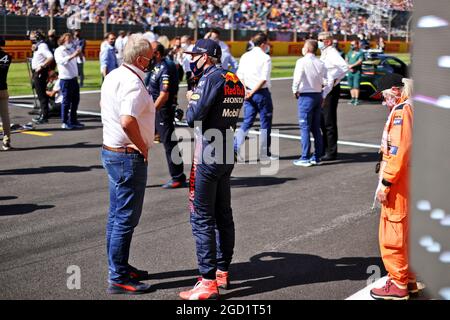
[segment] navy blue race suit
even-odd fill
[[[5,52],[0,48],[0,90],[6,90],[8,89],[7,82],[7,77],[10,66],[12,60],[12,56]]]
[[[216,270],[227,271],[232,259],[235,240],[235,232],[231,206],[230,177],[234,164],[233,135],[244,100],[245,88],[234,73],[212,66],[206,69],[190,99],[186,115],[187,121],[190,127],[195,127],[195,145],[194,158],[189,181],[190,220],[196,244],[198,264],[201,275],[206,279],[215,279]]]
[[[172,135],[175,129],[174,122],[175,112],[177,105],[177,96],[179,88],[179,82],[178,75],[175,64],[167,58],[163,58],[161,62],[156,64],[150,72],[146,80],[146,85],[155,102],[162,91],[170,93],[167,101],[156,113],[155,128],[160,137],[160,141],[163,143],[170,174],[173,181],[185,181],[186,177],[184,174],[184,165],[182,162],[178,164],[174,163],[171,156],[174,152],[178,152],[178,141],[172,141]],[[181,160],[181,154],[179,158]]]

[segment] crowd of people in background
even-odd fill
[[[386,24],[370,18],[372,13],[361,9],[356,11],[352,1],[346,0],[337,1],[315,0],[297,1],[293,0],[259,1],[252,0],[238,1],[234,0],[172,1],[140,0],[134,1],[114,0],[109,2],[107,10],[107,23],[114,24],[123,24],[161,26],[212,28],[277,31],[290,30],[295,30],[299,32],[316,33],[323,31],[330,31],[336,34],[354,34],[358,33],[375,34],[384,34],[388,31]],[[53,9],[53,16],[66,18],[74,15],[80,22],[91,23],[105,23],[105,1],[85,0],[56,0]],[[13,15],[42,16],[49,16],[51,12],[49,1],[37,0],[0,0],[0,14]],[[362,0],[362,7],[368,7],[372,4],[388,6],[385,0]],[[403,10],[409,10],[411,1],[402,1],[402,5],[393,8]]]

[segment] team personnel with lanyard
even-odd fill
[[[156,111],[156,131],[160,136],[160,140],[164,146],[171,179],[171,180],[162,186],[166,189],[172,189],[186,186],[186,176],[184,173],[184,167],[178,147],[178,141],[172,138],[175,128],[174,124],[177,101],[177,97],[179,86],[179,79],[175,64],[166,57],[164,45],[156,41],[152,43],[153,53],[152,68],[146,79],[146,85],[154,100]],[[178,155],[178,163],[174,163],[172,155]]]
[[[151,285],[139,281],[148,278],[148,273],[137,269],[129,264],[130,247],[133,233],[139,222],[142,211],[147,180],[148,154],[153,142],[154,134],[155,110],[153,101],[144,84],[144,77],[153,54],[151,44],[141,35],[136,34],[130,36],[124,50],[124,63],[106,76],[101,89],[101,116],[103,127],[102,163],[108,174],[110,199],[110,203],[106,234],[106,242],[109,271],[109,282],[108,293],[113,294],[136,294],[148,292]]]
[[[217,66],[221,58],[221,49],[218,43],[210,39],[200,39],[188,54],[192,54],[191,63],[191,69],[194,76],[201,77],[195,91],[188,91],[189,105],[186,114],[186,119],[190,127],[195,127],[195,147],[193,164],[191,170],[189,196],[191,213],[190,217],[196,248],[199,270],[202,277],[193,289],[180,293],[180,297],[185,300],[198,300],[215,299],[219,297],[218,287],[227,288],[229,283],[228,270],[232,260],[235,240],[235,231],[231,205],[230,176],[234,166],[233,134],[244,99],[245,89],[243,85],[235,74]]]
[[[321,55],[320,59],[324,62],[327,69],[328,82],[333,84],[332,89],[326,88],[324,91],[325,98],[323,104],[321,125],[322,129],[325,153],[321,160],[324,161],[331,161],[336,159],[338,151],[337,145],[338,137],[337,110],[340,94],[340,82],[345,76],[349,69],[347,64],[336,49],[333,46],[333,38],[331,32],[321,32],[318,37],[318,46],[321,51]]]
[[[244,119],[241,127],[237,130],[235,140],[235,150],[239,158],[241,145],[243,144],[250,128],[252,127],[258,113],[260,116],[261,127],[260,156],[260,161],[274,160],[277,158],[271,155],[270,149],[271,145],[271,137],[270,137],[272,125],[273,105],[270,91],[271,83],[270,79],[271,73],[271,57],[265,53],[269,47],[267,36],[263,33],[259,33],[253,38],[254,48],[250,51],[245,53],[241,58],[237,72],[237,75],[246,88],[246,93],[244,105]]]
[[[33,82],[40,104],[40,116],[32,119],[33,123],[39,124],[48,123],[49,113],[49,99],[46,93],[49,67],[54,60],[53,55],[45,41],[45,37],[42,31],[39,30],[30,32],[30,39],[33,45],[32,70]]]

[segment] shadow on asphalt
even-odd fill
[[[296,180],[298,179],[294,178],[283,178],[268,176],[259,176],[255,177],[231,177],[231,188],[241,188],[254,187],[267,186],[278,185],[283,184],[289,181]]]
[[[294,286],[350,280],[355,281],[367,280],[371,275],[368,271],[368,266],[376,266],[380,268],[382,275],[385,271],[381,258],[377,257],[350,257],[335,259],[327,259],[319,256],[307,254],[298,254],[278,252],[264,252],[250,258],[249,262],[232,264],[230,269],[231,285],[228,291],[222,291],[221,298],[225,299],[243,297],[269,292]],[[174,271],[149,275],[149,280],[158,280],[182,277],[198,277],[198,270],[192,270]],[[188,287],[196,284],[194,279],[158,283],[154,284],[155,289],[171,289]]]
[[[25,148],[14,148],[14,151],[24,151],[35,150],[56,149],[76,149],[97,148],[101,148],[102,144],[90,144],[86,142],[80,142],[73,144],[55,145],[41,146],[37,147]]]
[[[18,198],[19,197],[13,196],[1,196],[0,199],[0,201],[14,200]]]
[[[360,152],[356,153],[339,153],[338,156],[337,160],[332,161],[322,162],[321,165],[331,165],[349,163],[359,163],[372,162],[376,162],[380,159],[379,158],[378,152]]]
[[[347,163],[357,163],[374,162],[378,162],[378,152],[361,152],[357,153],[338,153],[338,159],[333,161],[322,161],[319,166],[329,165],[333,165]],[[298,155],[294,155],[292,156],[288,156],[280,157],[280,160],[296,160],[301,157]]]
[[[50,209],[56,207],[53,205],[47,205],[25,204],[14,204],[12,205],[0,205],[0,216],[10,216],[27,214],[40,210]]]
[[[230,183],[232,188],[240,188],[255,187],[266,186],[279,185],[287,182],[293,180],[298,180],[295,178],[289,178],[267,177],[231,177]],[[163,184],[155,184],[153,185],[147,185],[146,188],[161,188]],[[184,187],[187,188],[188,186]],[[0,174],[1,176],[1,171]]]
[[[36,127],[37,132],[38,131],[45,132],[66,132],[83,131],[96,129],[104,127],[102,125],[98,125],[96,126],[87,126],[81,129],[75,129],[75,128],[70,130],[59,128],[44,128]]]
[[[25,175],[36,174],[59,173],[72,173],[85,172],[90,171],[96,169],[103,169],[103,166],[99,165],[95,165],[89,166],[84,167],[80,166],[48,166],[36,168],[22,168],[18,169],[4,170],[0,171],[0,176],[5,175]]]

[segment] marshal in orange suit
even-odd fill
[[[410,269],[408,256],[409,234],[409,179],[410,157],[412,142],[413,116],[413,107],[410,99],[412,92],[412,81],[394,73],[385,76],[379,80],[377,90],[383,96],[385,105],[389,108],[390,112],[384,128],[381,145],[382,160],[380,165],[379,178],[379,184],[375,196],[382,205],[379,230],[379,242],[382,259],[385,267],[388,272],[388,280],[382,288],[376,288],[371,291],[371,295],[374,299],[389,300],[404,300],[409,299],[409,294],[418,292],[415,276]]]

